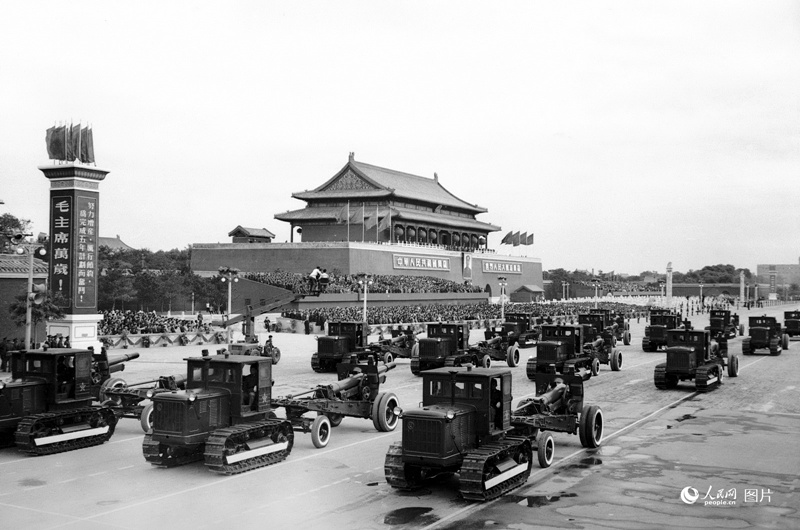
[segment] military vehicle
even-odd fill
[[[0,441],[5,445],[16,444],[20,451],[35,455],[52,454],[102,444],[113,435],[118,418],[110,408],[91,404],[98,399],[101,389],[110,379],[110,373],[124,369],[123,362],[139,357],[138,353],[108,356],[104,347],[98,355],[89,349],[55,348],[56,349],[22,350],[10,352],[11,380],[0,381]]]
[[[412,327],[410,325],[405,329],[391,329],[391,338],[380,341],[375,345],[368,345],[374,351],[379,351],[382,359],[387,364],[392,362],[398,358],[410,358],[414,356],[414,352],[418,349],[417,333],[415,333]]]
[[[784,318],[785,332],[790,338],[790,339],[796,336],[800,336],[800,311],[784,311]]]
[[[613,346],[616,346],[616,341],[622,340],[624,345],[630,345],[631,339],[629,323],[626,320],[624,315],[616,313],[610,309],[604,309],[596,308],[590,310],[590,314],[598,314],[603,315],[602,324],[602,328],[609,328],[609,332],[614,336]]]
[[[666,363],[662,363],[656,366],[654,372],[654,384],[659,389],[671,389],[677,387],[680,381],[689,380],[694,380],[696,392],[705,392],[721,384],[724,377],[724,369],[727,365],[728,375],[732,377],[738,376],[738,358],[735,354],[728,356],[726,344],[722,349],[719,343],[713,340],[709,330],[694,330],[686,320],[683,329],[675,329],[667,331]]]
[[[146,434],[143,443],[143,453],[146,461],[157,466],[170,467],[200,460],[212,471],[224,474],[234,474],[269,465],[283,460],[290,454],[294,441],[294,431],[291,421],[275,418],[271,408],[272,396],[272,362],[269,358],[257,356],[236,356],[226,354],[220,355],[187,358],[187,373],[185,390],[174,390],[153,395],[152,429]],[[314,425],[319,431],[328,420],[324,416]]]
[[[746,355],[754,354],[757,349],[769,349],[770,354],[777,356],[785,349],[789,350],[789,336],[781,326],[775,317],[765,316],[753,316],[749,317],[749,325],[748,336],[742,339],[742,353]]]
[[[500,335],[504,337],[504,342],[507,342],[509,347],[516,344],[519,348],[535,347],[541,332],[541,326],[544,322],[542,317],[538,317],[531,313],[510,312],[504,314],[504,321],[499,329],[485,330],[485,340],[490,340],[496,336]]]
[[[376,430],[383,432],[393,431],[398,423],[399,403],[396,394],[380,392],[380,385],[385,382],[387,372],[395,367],[395,363],[376,365],[370,359],[365,363],[359,363],[355,357],[348,363],[340,363],[337,368],[338,382],[325,385],[320,385],[308,391],[272,400],[273,408],[281,407],[285,408],[285,416],[297,428],[303,431],[303,423],[309,420],[302,416],[309,412],[316,412],[318,419],[314,420],[320,428],[311,428],[312,442],[317,448],[325,447],[329,440],[330,428],[340,425],[344,417],[353,417],[371,419]],[[323,424],[324,418],[330,421]]]
[[[642,349],[646,352],[654,352],[667,345],[667,331],[671,329],[677,329],[681,324],[681,316],[670,310],[663,309],[655,309],[650,311],[649,324],[645,326],[642,342]]]
[[[417,354],[411,358],[411,370],[414,375],[419,375],[421,371],[447,366],[461,366],[468,363],[488,367],[491,363],[491,358],[487,353],[479,358],[477,350],[469,348],[469,325],[465,323],[432,323],[427,325],[427,338],[419,339]]]
[[[537,347],[537,357],[527,359],[526,374],[530,380],[535,380],[537,373],[576,373],[586,380],[593,375],[598,375],[601,364],[609,364],[614,372],[622,368],[622,353],[613,346],[613,337],[608,328],[602,328],[603,315],[598,314],[579,315],[579,324],[550,324],[542,326],[542,334]]]
[[[535,443],[540,466],[546,467],[552,463],[554,452],[553,436],[544,430],[578,433],[585,447],[596,447],[602,442],[603,424],[602,412],[596,407],[583,408],[583,388],[581,377],[541,374],[537,386],[537,396],[521,403],[517,410],[512,410],[512,379],[510,370],[467,366],[427,370],[423,372],[423,400],[421,409],[402,412],[402,441],[389,446],[385,461],[385,477],[391,487],[408,490],[423,486],[425,480],[441,473],[459,473],[460,494],[467,500],[484,501],[496,498],[524,484],[530,475],[533,461],[533,447]]]
[[[732,339],[736,337],[738,332],[739,336],[744,334],[744,327],[739,321],[739,315],[733,314],[728,310],[710,310],[709,315],[710,326],[706,327],[711,333],[712,338],[723,336],[727,339]]]
[[[361,362],[372,356],[375,362],[385,356],[372,349],[367,348],[367,331],[363,322],[328,322],[328,334],[317,338],[317,352],[312,354],[311,363],[312,369],[316,372],[335,372],[338,364],[342,362],[347,362],[352,354],[356,354]]]

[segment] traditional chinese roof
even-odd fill
[[[99,248],[101,246],[106,246],[113,250],[135,250],[134,248],[121,241],[121,240],[118,234],[115,238],[111,237],[103,237],[99,236],[97,244]]]
[[[253,228],[243,227],[239,225],[228,234],[229,237],[237,236],[241,237],[245,237],[249,236],[254,237],[271,238],[275,238],[275,234],[274,234],[265,228]]]
[[[351,154],[347,164],[330,179],[314,190],[292,193],[294,198],[307,201],[343,200],[348,199],[362,200],[373,198],[384,198],[410,199],[430,204],[434,209],[438,206],[458,209],[476,214],[489,211],[475,204],[470,204],[455,196],[441,185],[436,176],[432,179],[356,161]]]
[[[465,229],[485,232],[498,231],[501,227],[466,217],[460,217],[421,211],[400,207],[392,206],[392,221],[401,223],[411,221],[426,223],[460,229]],[[296,223],[300,221],[327,221],[336,222],[341,214],[343,207],[317,207],[301,209],[274,215],[277,220]],[[389,214],[389,207],[379,207],[378,216],[381,220]],[[355,213],[358,217],[357,224],[361,222],[360,207],[351,208],[351,214]],[[374,216],[375,210],[368,207],[365,212],[366,217]]]
[[[27,275],[29,271],[29,256],[24,254],[23,255],[13,254],[0,254],[0,274],[5,275],[13,275],[22,274]],[[38,258],[34,258],[33,263],[33,270],[35,276],[48,275],[48,263]]]
[[[528,284],[524,285],[523,285],[514,291],[514,293],[523,292],[543,293],[544,291],[542,288],[536,285]]]

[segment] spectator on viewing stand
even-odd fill
[[[327,269],[323,269],[321,274],[320,277],[320,291],[322,292],[326,292],[330,279],[329,281],[329,276],[327,273]]]

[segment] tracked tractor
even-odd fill
[[[427,337],[419,340],[418,345],[417,356],[413,356],[411,360],[411,370],[414,375],[419,375],[422,371],[446,366],[450,367],[463,365],[469,363],[475,366],[479,365],[487,367],[491,364],[491,358],[488,354],[478,357],[479,352],[475,349],[471,349],[469,343],[469,326],[465,323],[433,323],[427,325]]]
[[[790,337],[790,339],[795,337],[800,336],[800,311],[794,310],[796,311],[784,311],[784,320],[785,330],[786,334]]]
[[[20,451],[34,455],[52,454],[102,444],[113,435],[117,421],[114,411],[107,407],[92,405],[99,397],[102,389],[111,379],[110,374],[122,370],[124,362],[139,357],[138,353],[108,356],[104,347],[98,355],[91,350],[58,348],[35,350],[23,350],[11,352],[11,380],[0,381],[0,441],[5,445],[16,444]]]
[[[710,324],[707,328],[711,333],[712,338],[721,337],[728,339],[732,339],[736,337],[738,332],[740,336],[744,334],[744,329],[743,324],[740,324],[738,314],[733,314],[728,310],[710,310],[709,317]]]
[[[339,363],[348,361],[352,354],[356,354],[359,360],[364,361],[371,356],[376,363],[384,357],[379,351],[381,349],[371,349],[367,347],[367,330],[363,322],[328,322],[328,336],[317,337],[317,352],[311,355],[311,368],[316,372],[336,372],[336,368]]]
[[[422,373],[423,383],[422,409],[401,412],[402,441],[390,446],[385,459],[385,474],[387,482],[394,488],[412,490],[423,486],[426,480],[442,473],[458,473],[460,494],[466,500],[487,501],[498,497],[524,484],[531,474],[535,446],[540,465],[545,468],[553,462],[554,444],[550,430],[578,434],[586,447],[597,447],[602,441],[603,427],[602,412],[596,407],[583,408],[583,388],[581,377],[541,374],[537,383],[537,396],[521,403],[517,409],[512,409],[512,377],[509,369],[467,367],[426,370]]]
[[[674,389],[681,381],[694,380],[696,392],[706,392],[720,385],[723,380],[726,366],[729,377],[738,377],[738,357],[727,353],[727,343],[722,348],[717,341],[712,340],[710,330],[693,330],[688,323],[684,323],[684,328],[669,330],[667,334],[666,362],[656,366],[654,372],[654,384],[659,389]]]
[[[649,320],[649,324],[645,326],[642,342],[642,349],[646,352],[655,352],[667,346],[667,330],[679,328],[681,321],[681,316],[669,310],[651,310]]]
[[[774,356],[780,355],[784,349],[789,350],[789,336],[775,317],[765,316],[753,316],[749,317],[749,325],[748,336],[742,339],[742,354],[749,355],[754,353],[760,349],[768,349],[770,354]]]

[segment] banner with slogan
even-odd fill
[[[429,256],[393,254],[393,269],[425,270],[450,271],[450,258]]]
[[[516,274],[522,274],[522,263],[518,262],[496,261],[482,260],[482,271],[485,273],[493,273]]]

